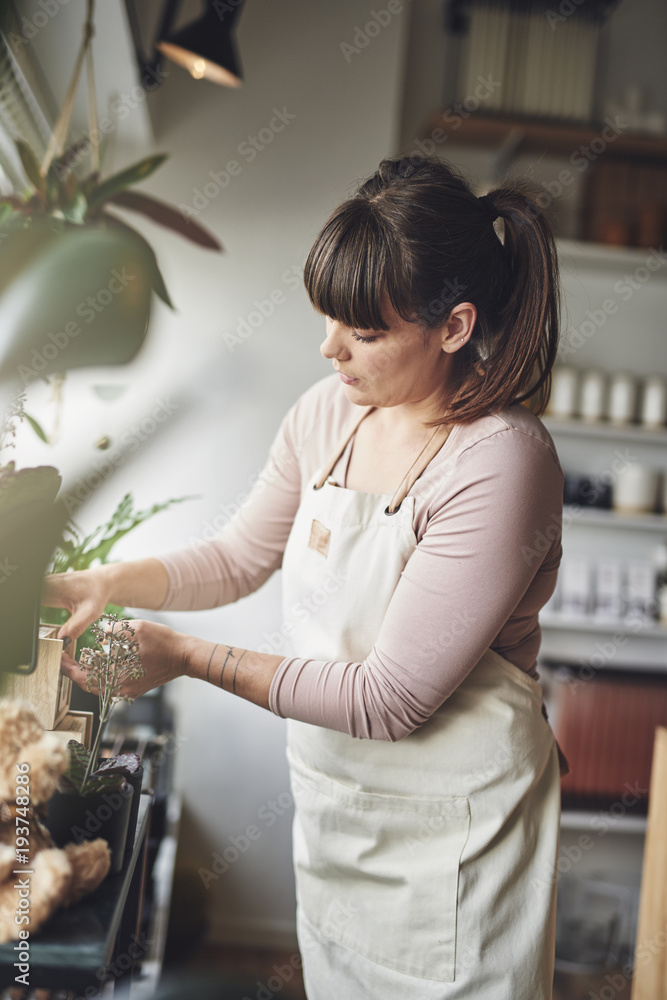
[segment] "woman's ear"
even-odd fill
[[[454,306],[448,319],[441,329],[442,343],[442,350],[448,353],[453,353],[461,348],[468,342],[473,331],[477,316],[476,308],[472,303],[464,302]]]

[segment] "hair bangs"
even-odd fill
[[[343,203],[331,216],[319,234],[308,256],[304,270],[304,281],[309,298],[317,311],[353,329],[388,330],[389,326],[383,313],[387,295],[399,315],[410,314],[407,304],[398,300],[397,290],[401,287],[396,274],[397,254],[392,252],[390,237],[368,202],[357,198]]]

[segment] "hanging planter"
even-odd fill
[[[153,291],[168,307],[173,307],[153,249],[139,232],[108,210],[114,206],[141,214],[204,248],[219,251],[223,248],[217,238],[194,220],[185,220],[177,209],[149,195],[128,189],[152,175],[167,159],[166,154],[153,154],[109,177],[102,178],[92,60],[94,0],[87,0],[87,13],[81,45],[65,100],[42,163],[27,143],[19,140],[16,146],[32,190],[0,199],[0,381],[47,375],[90,364],[127,362],[137,354],[147,331]],[[91,143],[91,172],[80,180],[67,162],[76,146],[65,149],[75,96],[85,60],[88,68],[88,100]]]
[[[22,387],[33,378],[61,378],[67,370],[84,366],[128,363],[138,354],[147,333],[154,293],[170,308],[172,304],[153,249],[141,234],[113,213],[114,207],[139,213],[204,248],[221,251],[217,238],[193,220],[185,221],[178,210],[142,192],[131,191],[132,186],[151,176],[165,161],[166,154],[153,154],[111,176],[102,176],[92,57],[94,0],[87,0],[83,37],[65,99],[42,162],[24,141],[16,144],[30,188],[26,192],[0,198],[0,426],[11,412]],[[57,470],[46,467],[16,472],[11,463],[0,468],[0,550],[17,554],[7,565],[16,566],[11,586],[13,597],[0,603],[0,631],[3,637],[0,672],[35,667],[39,598],[44,574],[68,516],[54,496],[60,483]],[[80,151],[83,143],[66,148],[74,100],[85,63],[87,71],[90,153],[90,171],[81,178],[67,165],[72,153]],[[16,504],[16,498],[28,485],[34,494],[27,505]],[[37,423],[25,415],[41,438],[46,437]]]

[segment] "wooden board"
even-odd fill
[[[37,665],[31,674],[6,674],[6,685],[4,696],[8,698],[25,699],[32,704],[40,722],[46,730],[54,730],[68,711],[71,694],[71,680],[60,672],[62,649],[62,640],[55,639],[60,626],[48,625],[40,625],[39,631]],[[70,646],[71,656],[75,655],[74,649]]]
[[[656,727],[650,788],[648,822],[643,864],[634,970],[631,996],[632,1000],[667,1000],[667,956],[665,948],[665,929],[667,925],[667,728]]]

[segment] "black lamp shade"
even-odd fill
[[[159,41],[156,47],[168,58],[187,69],[196,79],[204,78],[226,86],[239,87],[242,82],[242,71],[233,33],[234,26],[244,0],[211,0],[205,14],[200,19]]]

